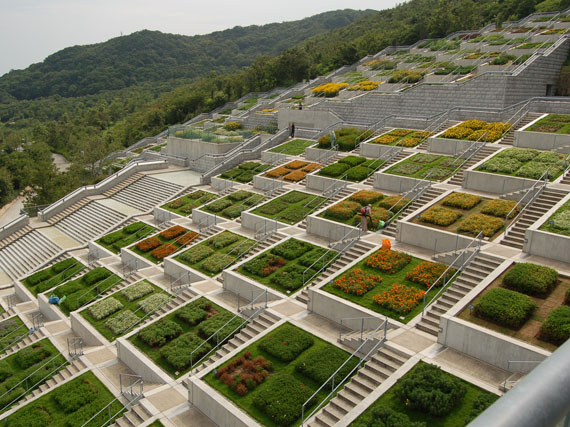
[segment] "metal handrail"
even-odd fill
[[[129,278],[129,277],[137,271],[138,271],[138,259],[134,258],[126,264],[122,264],[122,272],[125,279]],[[134,262],[135,266],[133,270],[128,270],[128,267],[132,265]]]
[[[98,291],[97,295],[93,296],[90,300],[80,305],[77,309],[77,310],[89,304],[97,298],[102,295],[109,290],[113,289],[116,285],[124,280],[121,277],[117,277],[119,278],[109,287],[103,292]],[[86,295],[93,291],[95,289],[99,286],[109,278],[113,277],[109,275],[109,277],[100,281],[96,283],[90,288],[80,296],[77,299],[78,302]]]
[[[110,412],[110,407],[116,402],[120,403],[120,397],[124,397],[123,392],[117,397],[115,398],[95,414],[91,418],[81,425],[81,427],[85,427],[93,420],[106,410],[108,410],[109,415],[107,420],[99,427],[104,427],[108,425],[113,419],[121,413],[127,411],[127,408],[122,405],[121,409],[114,414],[112,416]]]
[[[270,229],[268,233],[267,228],[268,220],[263,220],[259,221],[254,224],[254,239],[258,241],[263,237],[263,240],[274,233],[278,231],[277,224],[277,220],[278,219],[274,218],[274,225],[273,229]],[[261,228],[265,228],[263,232],[260,232]],[[262,224],[263,227],[258,227],[259,224]]]
[[[530,363],[539,364],[543,362],[544,361],[530,361],[511,360],[507,361],[507,375],[503,383],[503,390],[507,391],[506,390],[507,382],[514,382],[508,380],[510,377],[514,372],[510,372],[510,367],[511,363]]]
[[[401,207],[399,211],[393,214],[385,223],[385,228],[393,221],[397,218],[402,211],[403,211],[426,191],[432,186],[432,172],[429,172],[423,180],[419,180],[411,189],[404,193],[401,197],[388,211],[389,212],[400,204],[400,202],[406,199],[409,194],[416,193],[408,202]],[[429,178],[428,184],[424,184],[425,178]]]
[[[455,278],[464,268],[480,251],[482,242],[483,232],[481,231],[469,245],[462,250],[462,251],[428,289],[424,294],[423,299],[422,317],[424,316],[426,308],[430,306],[433,302],[437,301],[438,297],[442,294]],[[440,281],[444,281],[442,287],[432,300],[426,304],[426,298],[429,292],[436,287],[436,286]],[[445,279],[449,270],[452,269],[454,264],[461,258],[463,258],[463,263],[449,279]],[[475,243],[477,246],[465,261],[465,255]]]
[[[373,319],[374,320],[379,320],[379,318],[370,316],[368,317],[344,318],[341,319],[339,331],[339,335],[338,340],[341,341],[342,339],[343,332],[342,331],[343,326],[353,330],[355,329],[348,326],[342,324],[348,321],[355,320],[359,320],[361,324],[360,327],[360,341],[362,341],[364,337],[364,324],[365,320]],[[347,332],[350,333],[352,332]]]
[[[85,267],[83,264],[75,259],[76,263],[71,265],[67,268],[61,272],[55,275],[43,282],[41,283],[47,283],[51,281],[59,276],[64,280],[62,280],[51,286],[46,291],[50,289],[63,283],[71,278],[72,276],[65,278],[64,277],[66,272],[71,269],[77,267],[77,265],[81,265],[82,267],[76,274],[77,274],[82,271]]]

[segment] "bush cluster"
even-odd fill
[[[122,311],[115,316],[109,319],[105,323],[105,327],[112,331],[114,335],[119,335],[126,331],[126,330],[139,322],[140,318],[129,309],[127,309]]]
[[[551,311],[546,320],[541,326],[539,337],[543,340],[550,342],[556,345],[560,345],[570,338],[570,307],[564,305],[558,307]]]
[[[484,214],[490,215],[502,218],[505,218],[510,212],[509,218],[512,218],[516,216],[520,210],[520,205],[517,201],[513,200],[494,199],[483,202],[485,203],[482,206],[481,212]],[[515,211],[512,209],[516,207]]]
[[[202,356],[206,354],[212,349],[212,345],[208,342],[206,342],[192,332],[188,332],[173,340],[160,349],[160,355],[171,365],[178,370],[181,370],[187,367],[192,363],[198,361]]]
[[[218,314],[200,323],[199,327],[199,331],[201,335],[207,338],[213,335],[219,330],[217,337],[217,343],[222,341],[237,331],[244,321],[238,315],[237,317],[232,313],[227,311]]]
[[[153,292],[154,288],[150,283],[145,281],[141,281],[130,286],[121,291],[121,295],[129,302],[134,301]]]
[[[167,319],[163,319],[150,325],[143,329],[138,333],[138,337],[147,344],[152,347],[162,347],[169,341],[181,335],[183,331],[181,327],[177,323]]]
[[[426,422],[412,422],[406,414],[394,410],[387,406],[381,405],[373,407],[369,414],[362,417],[362,420],[358,419],[352,424],[355,427],[386,427],[390,426],[397,427],[427,427]]]
[[[88,404],[96,399],[99,393],[97,386],[87,379],[83,379],[82,381],[74,383],[73,392],[67,387],[61,387],[56,389],[53,393],[53,398],[63,412],[68,413],[75,412],[83,406]]]
[[[205,259],[215,253],[216,251],[206,245],[198,245],[180,255],[180,258],[190,264],[194,264],[199,262]]]
[[[474,195],[465,193],[452,193],[445,198],[442,203],[445,206],[467,210],[471,209],[481,202],[482,198],[479,196]]]
[[[201,268],[212,274],[220,273],[223,269],[234,262],[236,258],[234,256],[221,253],[215,253],[204,261],[201,265]]]
[[[481,297],[475,305],[474,315],[496,323],[500,325],[516,329],[520,328],[529,317],[535,309],[536,305],[530,297],[517,292],[501,288],[493,288]]]
[[[216,377],[241,396],[243,396],[253,390],[267,378],[273,372],[273,366],[268,360],[260,356],[254,359],[251,358],[251,353],[247,350],[243,356],[234,359],[224,366],[218,369],[216,373]]]
[[[554,288],[558,281],[558,271],[548,267],[530,263],[517,263],[507,272],[503,278],[503,285],[508,288],[528,295],[543,297],[550,293]]]
[[[412,286],[410,287],[395,282],[390,289],[379,294],[373,297],[374,302],[379,305],[397,313],[406,314],[413,310],[419,303],[425,294],[425,291],[419,289]]]
[[[406,274],[406,278],[412,282],[420,284],[429,288],[434,285],[435,281],[440,277],[441,277],[447,268],[444,264],[427,261],[424,261],[411,271]],[[454,275],[456,271],[453,267],[447,271],[445,279],[448,280]],[[443,283],[443,280],[436,285],[440,287]]]
[[[348,220],[354,217],[354,215],[358,213],[362,206],[357,202],[344,200],[326,209],[326,215],[337,219],[344,220]]]
[[[401,270],[411,262],[411,256],[403,252],[394,251],[390,249],[381,249],[376,252],[367,258],[365,262],[366,266],[382,271],[389,274],[394,274]]]
[[[462,215],[461,213],[455,210],[451,209],[441,206],[435,205],[420,214],[420,221],[440,226],[448,226],[452,224],[458,220]]]
[[[189,230],[185,228],[178,225],[171,227],[166,230],[162,231],[160,234],[161,237],[166,240],[171,240],[183,234]]]
[[[88,309],[92,317],[96,320],[100,320],[105,318],[119,310],[123,308],[123,304],[114,297],[109,297],[93,305]]]
[[[271,278],[271,282],[283,288],[288,291],[294,291],[301,287],[316,274],[316,271],[312,269],[307,269],[300,265],[293,264],[288,266],[274,274]]]
[[[494,217],[483,214],[472,214],[461,223],[458,229],[459,232],[467,233],[473,236],[477,236],[479,232],[483,232],[483,236],[488,237],[492,237],[505,226],[505,221],[501,218]]]
[[[332,376],[332,375],[350,356],[347,352],[335,346],[328,346],[317,349],[312,349],[307,351],[296,360],[295,365],[295,370],[318,383],[322,384]],[[359,362],[358,358],[352,358],[346,364],[334,377],[335,385],[343,380]]]
[[[276,255],[280,256],[288,260],[292,260],[297,258],[301,256],[312,249],[314,247],[310,244],[296,239],[290,239],[274,247],[271,252]]]
[[[270,333],[260,341],[259,348],[270,355],[284,362],[290,362],[297,358],[300,354],[313,345],[314,341],[311,335],[289,324],[286,324],[275,331]]]
[[[137,305],[145,314],[149,314],[154,312],[168,301],[171,299],[167,294],[163,293],[157,293],[152,295],[137,303]]]
[[[382,280],[381,276],[376,276],[366,273],[359,268],[355,268],[333,282],[333,286],[339,289],[343,292],[359,296],[363,295],[378,285]]]

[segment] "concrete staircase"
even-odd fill
[[[563,177],[561,181],[560,180],[560,184],[570,185],[570,169]]]
[[[68,216],[75,212],[79,209],[91,202],[88,198],[83,198],[77,202],[55,215],[49,218],[47,221],[50,225],[54,225],[58,222],[64,219]]]
[[[335,425],[371,393],[376,389],[409,359],[408,355],[391,348],[383,346],[365,364],[330,402],[323,407],[309,426],[317,426],[330,427]]]
[[[487,145],[480,150],[470,159],[462,166],[461,170],[457,172],[454,176],[449,179],[448,184],[462,186],[463,182],[464,172],[469,168],[487,157],[495,153],[499,148],[498,146]]]
[[[321,205],[319,209],[322,209],[327,207],[334,203],[347,197],[353,193],[355,192],[355,190],[347,187],[345,187],[334,197],[333,198],[329,198],[326,202]],[[298,227],[302,229],[306,229],[307,227],[307,220],[306,218],[298,224]]]
[[[382,127],[374,132],[373,136],[372,136],[368,139],[373,138],[374,138],[390,131],[394,129],[393,127]],[[352,153],[350,154],[357,155],[361,155],[361,147],[360,145],[350,152]]]
[[[528,112],[523,119],[519,122],[515,128],[511,128],[507,134],[503,137],[500,143],[506,145],[513,145],[515,140],[515,130],[520,129],[528,124],[533,121],[539,118],[543,113],[538,113]]]
[[[183,186],[172,183],[146,175],[113,194],[111,198],[141,211],[145,212],[167,200],[184,188]]]
[[[436,302],[429,306],[421,320],[415,325],[418,329],[435,336],[438,336],[440,316],[445,313],[464,297],[470,291],[481,282],[502,263],[502,259],[491,256],[480,252],[469,264],[447,290],[440,296]],[[439,289],[435,288],[431,292],[439,293]]]
[[[153,416],[151,412],[147,409],[139,402],[138,402],[130,408],[122,417],[116,420],[113,426],[124,427],[134,427],[142,425]]]
[[[567,192],[546,187],[533,203],[528,207],[526,209],[515,224],[508,230],[507,234],[500,243],[501,244],[519,249],[523,249],[525,238],[525,231],[559,201],[569,193]]]
[[[183,291],[176,294],[175,298],[170,301],[165,305],[150,316],[149,317],[149,322],[177,308],[184,303],[189,300],[193,298],[198,294],[188,287]]]
[[[7,245],[0,249],[0,268],[13,279],[23,277],[48,261],[59,253],[62,249],[40,232],[32,229]]]
[[[84,244],[98,236],[104,234],[124,220],[126,216],[96,201],[91,202],[68,215],[55,224],[55,227],[75,240]]]
[[[142,173],[134,173],[136,174],[132,175],[118,184],[114,186],[110,189],[102,194],[108,198],[110,198],[117,193],[127,187],[133,184],[144,176]]]
[[[404,209],[400,215],[401,218],[406,217],[405,216],[419,208],[426,205],[437,197],[446,191],[441,189],[431,187],[427,190],[417,199]],[[398,219],[396,219],[389,224],[389,226],[382,230],[381,233],[390,237],[395,238],[396,235]]]
[[[434,135],[458,124],[462,121],[448,120],[438,127],[433,133]],[[426,138],[427,139],[418,146],[416,148],[420,150],[427,150],[428,148],[428,139]]]
[[[380,169],[385,169],[391,166],[396,163],[401,161],[409,157],[414,153],[410,151],[402,150],[400,153],[388,162],[383,165]],[[364,182],[364,184],[367,185],[373,186],[374,182],[374,174],[371,174]]]
[[[30,334],[9,348],[2,354],[0,356],[2,358],[18,351],[22,348],[27,346],[32,343],[44,338],[45,338],[45,334],[40,329],[35,331],[31,334]]]
[[[8,245],[23,236],[29,232],[33,230],[33,228],[28,225],[25,226],[12,234],[1,240],[0,241],[0,249]]]
[[[340,270],[355,260],[361,257],[375,247],[373,244],[360,240],[354,244],[343,254],[328,267],[317,279],[314,283],[321,282],[335,276],[338,272]],[[304,304],[307,304],[309,300],[308,290],[308,286],[306,286],[301,293],[296,296],[296,299]]]

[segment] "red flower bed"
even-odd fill
[[[147,252],[161,245],[163,243],[158,239],[159,238],[155,236],[150,238],[149,238],[137,243],[135,247],[140,250],[140,251]]]
[[[374,302],[388,309],[404,314],[408,313],[417,306],[425,294],[425,291],[412,287],[408,287],[402,284],[394,283],[391,289],[383,292],[373,297]]]
[[[402,252],[394,251],[390,249],[381,249],[369,257],[366,261],[367,266],[390,274],[394,274],[402,269],[411,262],[411,256],[408,255]]]
[[[179,239],[177,240],[177,244],[181,246],[183,246],[187,245],[198,238],[199,234],[195,232],[190,232],[188,233],[187,233]]]
[[[157,248],[152,251],[151,254],[155,259],[160,260],[170,255],[175,252],[178,248],[175,245],[171,244],[164,244],[164,245]]]
[[[160,233],[160,236],[166,240],[170,240],[181,235],[188,231],[187,229],[178,225],[176,225]]]
[[[357,268],[342,276],[340,279],[335,280],[333,286],[341,290],[346,293],[350,293],[359,296],[363,295],[367,292],[372,289],[382,281],[382,277],[366,274],[361,269]]]
[[[429,289],[439,277],[443,274],[447,267],[446,265],[439,263],[435,263],[427,261],[424,261],[413,270],[406,274],[406,278],[411,281],[425,286]],[[455,273],[456,269],[450,268],[446,274],[446,279],[450,279]],[[443,284],[443,280],[438,282],[437,286],[441,286]]]
[[[267,378],[273,370],[271,363],[261,356],[251,360],[251,353],[247,350],[243,356],[237,358],[231,361],[225,366],[217,370],[216,376],[223,382],[231,388],[237,393],[242,396],[253,390]]]

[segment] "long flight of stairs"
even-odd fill
[[[502,263],[502,259],[489,255],[480,252],[469,264],[447,290],[429,307],[420,321],[416,326],[418,329],[437,337],[439,328],[440,316],[449,310],[469,292],[482,281]],[[435,288],[432,292],[439,292]]]
[[[54,225],[91,202],[87,197],[81,199],[67,208],[55,215],[49,218],[47,221],[50,225]]]
[[[345,187],[334,197],[329,199],[324,203],[321,205],[319,209],[321,209],[325,208],[338,201],[345,198],[353,193],[356,190],[346,187]],[[306,229],[307,227],[307,220],[306,218],[298,224],[298,227],[302,229]]]
[[[109,198],[110,198],[118,192],[129,186],[145,176],[141,173],[135,173],[121,182],[114,186],[110,189],[104,192],[103,195]]]
[[[567,192],[546,187],[537,198],[523,213],[517,222],[512,227],[500,243],[504,245],[519,249],[523,248],[525,240],[525,231],[558,202],[569,193]]]
[[[456,173],[447,183],[454,185],[462,186],[464,174],[467,169],[482,160],[496,152],[499,148],[496,146],[486,146],[481,149],[470,159],[462,166],[461,170]]]
[[[151,176],[146,175],[112,195],[111,198],[122,203],[144,212],[148,211],[153,207],[168,199],[184,188],[183,186],[165,181]]]
[[[503,137],[500,143],[506,145],[513,145],[515,140],[515,130],[520,129],[528,124],[533,121],[539,118],[544,113],[538,113],[528,112],[522,120],[517,124],[516,128],[511,128],[507,134]]]

